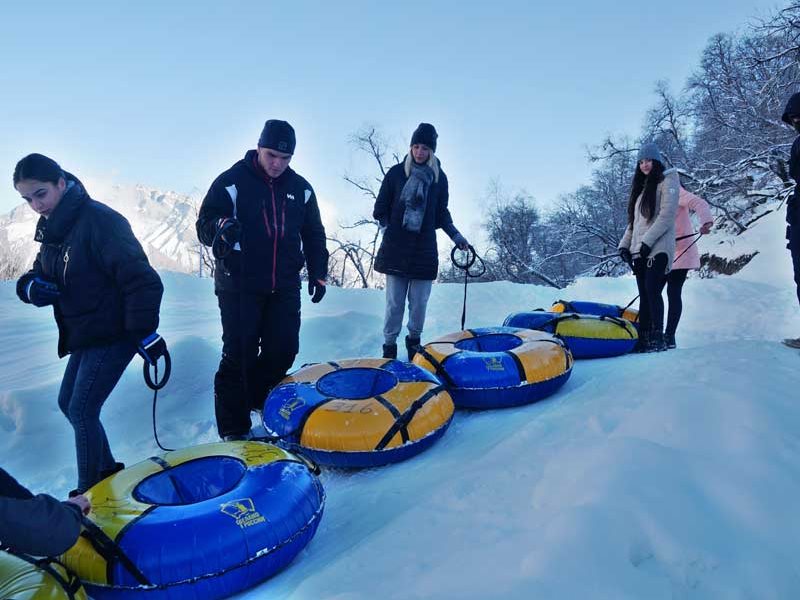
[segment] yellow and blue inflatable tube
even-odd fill
[[[638,333],[634,325],[629,321],[618,317],[541,311],[532,311],[508,315],[503,324],[507,326],[522,327],[551,333],[565,342],[576,359],[608,357],[621,355],[631,351],[638,340]]]
[[[165,453],[129,467],[92,487],[87,493],[92,505],[89,531],[62,557],[64,564],[80,577],[92,598],[99,600],[172,600],[225,598],[265,580],[285,567],[312,539],[323,513],[324,492],[316,474],[306,461],[276,446],[259,442],[228,442],[203,445]]]
[[[435,376],[416,365],[398,360],[376,359],[349,359],[340,361],[306,365],[283,380],[268,396],[262,414],[263,425],[270,437],[298,450],[320,465],[348,468],[374,467],[404,460],[427,449],[444,434],[454,414],[454,406],[451,397]]]
[[[87,600],[86,592],[81,585],[79,580],[62,565],[56,561],[45,559],[36,559],[26,556],[0,551],[0,598],[18,600]]]
[[[414,362],[439,377],[450,392],[458,408],[484,409],[517,406],[541,400],[558,390],[569,378],[573,365],[573,357],[564,343],[548,333],[512,327],[495,327],[471,329],[450,334],[425,345],[415,357]]]
[[[560,313],[573,313],[609,317],[615,317],[624,319],[634,324],[638,329],[639,311],[630,307],[626,308],[618,305],[584,301],[573,301],[559,300],[551,306],[550,311]]]

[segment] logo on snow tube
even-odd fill
[[[489,371],[505,371],[505,367],[500,359],[496,357],[488,357],[483,359],[485,363],[486,369]]]
[[[284,403],[278,411],[280,416],[287,420],[291,418],[293,412],[299,408],[305,405],[304,401],[300,398],[291,398]]]
[[[235,519],[236,525],[243,529],[266,522],[266,518],[256,511],[253,500],[249,498],[245,498],[224,503],[220,507],[221,512]]]

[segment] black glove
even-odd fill
[[[466,238],[458,231],[452,240],[452,241],[460,250],[465,251],[469,249],[469,244]]]
[[[218,221],[217,230],[217,235],[223,239],[228,245],[233,246],[239,242],[240,242],[242,230],[241,223],[235,218],[223,218]]]
[[[639,251],[640,258],[645,259],[650,255],[651,251],[651,247],[644,243],[642,243],[640,247],[640,253]]]
[[[25,293],[30,303],[38,307],[42,307],[52,305],[57,301],[60,296],[60,292],[56,284],[37,276],[30,281],[26,286]]]
[[[137,346],[137,352],[148,364],[155,365],[160,357],[164,356],[167,350],[167,345],[163,338],[156,332],[154,332],[139,342]]]
[[[309,280],[308,287],[308,292],[312,297],[311,299],[312,303],[319,303],[325,295],[326,291],[326,285],[316,280],[311,279],[313,280]]]
[[[619,248],[619,255],[624,262],[630,266],[632,266],[633,261],[631,251],[627,248]]]

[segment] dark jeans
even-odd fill
[[[135,345],[127,340],[110,345],[94,347],[76,351],[70,355],[61,385],[58,400],[59,407],[74,428],[78,473],[78,491],[83,492],[103,478],[101,473],[114,470],[115,461],[110,449],[105,431],[100,421],[100,413],[104,403],[114,388],[135,353]]]
[[[247,434],[251,428],[250,409],[261,409],[269,392],[286,374],[291,367],[299,348],[300,310],[300,287],[286,289],[281,289],[265,295],[223,291],[217,292],[223,331],[223,343],[222,356],[215,378],[215,410],[219,436]]]
[[[668,306],[667,323],[665,333],[671,335],[675,335],[682,311],[682,289],[687,277],[688,269],[672,269],[667,276],[667,290]]]
[[[644,259],[638,258],[634,260],[633,268],[640,297],[639,308],[639,315],[640,331],[660,333],[663,331],[664,307],[662,292],[667,279],[666,273],[667,259],[667,253],[661,253]]]

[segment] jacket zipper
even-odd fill
[[[273,183],[270,179],[269,186],[271,191],[273,215],[273,220],[275,232],[273,247],[272,289],[276,289],[276,272],[277,250],[277,244],[278,240],[277,231],[278,233],[276,203],[274,187]]]
[[[67,281],[66,279],[69,260],[69,255],[70,247],[67,245],[63,258],[64,265],[63,270],[63,283],[66,288]]]

